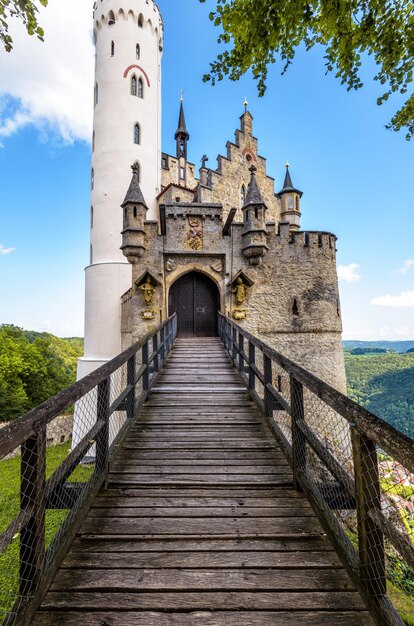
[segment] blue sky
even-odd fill
[[[213,88],[201,81],[219,48],[216,42],[218,33],[207,18],[214,1],[199,4],[198,0],[158,1],[166,25],[163,70],[163,150],[173,152],[180,90],[184,88],[187,125],[190,132],[189,159],[198,164],[204,152],[210,157],[209,165],[214,167],[216,154],[225,154],[225,141],[233,139],[247,95],[260,151],[268,159],[268,173],[276,178],[276,191],[282,184],[285,160],[289,160],[294,184],[304,191],[302,203],[302,228],[332,230],[338,237],[338,259],[345,339],[414,339],[414,143],[383,128],[400,103],[397,96],[378,108],[379,85],[371,81],[375,69],[369,60],[364,70],[365,87],[357,92],[348,92],[333,75],[325,76],[322,49],[306,53],[301,48],[287,74],[280,77],[281,65],[271,67],[266,95],[259,100],[254,81],[249,74],[238,83],[222,82]],[[41,21],[46,31],[46,44],[27,37],[17,24],[15,28],[15,50],[10,54],[0,53],[0,323],[11,323],[64,336],[83,334],[84,267],[88,263],[90,142],[92,118],[93,50],[90,36],[92,0],[50,0],[48,9],[42,11]]]

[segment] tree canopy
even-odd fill
[[[406,94],[413,79],[414,61],[414,2],[407,0],[216,0],[217,9],[210,13],[210,19],[223,30],[218,39],[226,48],[210,66],[210,72],[204,76],[204,80],[213,84],[227,76],[232,80],[237,80],[250,69],[258,83],[259,96],[265,93],[269,65],[281,61],[283,75],[293,61],[298,46],[304,44],[307,51],[317,44],[324,46],[326,72],[333,72],[348,89],[360,89],[363,85],[360,72],[365,55],[372,56],[376,64],[375,80],[380,84],[382,93],[377,100],[377,104],[382,104],[394,93]],[[406,128],[408,140],[414,135],[414,93],[411,93],[386,127],[396,131]]]
[[[44,7],[48,5],[48,0],[0,0],[0,41],[8,53],[13,49],[13,40],[9,32],[9,18],[15,18],[20,19],[24,24],[29,35],[36,35],[39,39],[43,41],[44,31],[39,25],[37,19],[38,10],[37,1]]]

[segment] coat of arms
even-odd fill
[[[202,221],[201,217],[192,216],[188,218],[188,222],[187,243],[190,248],[194,250],[201,250],[203,246],[203,240]]]

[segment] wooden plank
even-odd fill
[[[147,569],[135,570],[125,569],[113,570],[75,569],[60,569],[50,588],[51,591],[77,591],[110,590],[115,593],[119,591],[134,591],[142,593],[146,591],[208,591],[219,591],[236,589],[242,591],[285,591],[289,590],[324,591],[353,591],[353,586],[345,571],[340,569],[265,570],[257,569],[202,569],[198,570],[186,569],[171,569],[159,570]]]
[[[138,534],[161,535],[165,534],[184,535],[222,535],[230,533],[234,535],[246,535],[250,537],[264,536],[273,537],[277,535],[288,536],[294,534],[300,534],[321,532],[321,527],[314,517],[296,517],[272,519],[266,518],[243,519],[211,518],[190,518],[186,519],[178,518],[159,518],[155,517],[149,518],[135,518],[131,519],[114,517],[102,518],[96,518],[88,517],[83,524],[82,531],[86,533],[119,535]]]
[[[182,466],[164,465],[142,465],[133,460],[121,459],[115,462],[111,471],[113,473],[147,474],[166,475],[185,475],[191,478],[195,476],[208,474],[210,476],[216,474],[233,476],[254,475],[262,476],[267,475],[291,475],[291,471],[288,465],[279,460],[279,464],[275,464],[267,466],[248,465],[244,466],[228,466],[224,465],[218,466],[211,465],[207,467],[199,467],[195,464],[192,466],[186,465]]]
[[[317,551],[299,552],[219,552],[182,552],[167,552],[133,553],[128,556],[128,569],[171,568],[194,568],[198,569],[213,568],[253,568],[257,569],[268,568],[276,569],[331,568],[342,569],[343,567],[335,552],[321,552]],[[97,553],[91,554],[77,553],[72,550],[65,560],[62,565],[63,569],[79,568],[94,569],[125,569],[125,553]]]
[[[167,497],[182,498],[235,498],[242,499],[251,497],[272,498],[286,497],[299,499],[303,502],[307,502],[303,495],[298,493],[290,486],[279,486],[271,487],[258,485],[254,487],[254,493],[250,488],[225,486],[204,486],[199,488],[177,487],[169,485],[165,485],[157,488],[137,486],[126,488],[109,488],[99,494],[100,498],[120,496],[127,497],[134,497],[163,498]]]
[[[216,474],[212,475],[204,474],[183,475],[177,474],[168,475],[119,472],[110,472],[108,480],[110,484],[121,483],[130,485],[134,484],[147,485],[151,485],[155,484],[185,486],[218,485],[222,484],[229,485],[276,485],[285,484],[292,485],[293,480],[290,472],[280,474],[266,475],[254,475],[250,474],[242,475],[236,475]]]
[[[312,510],[310,504],[305,500],[300,500],[289,497],[278,496],[277,501],[273,497],[269,498],[252,497],[240,499],[235,497],[231,498],[219,498],[212,494],[211,497],[188,498],[171,496],[169,497],[147,497],[115,496],[107,495],[96,498],[92,508],[104,508],[117,506],[120,510],[126,507],[137,507],[141,508],[146,507],[157,508],[178,507],[182,515],[186,515],[186,509],[191,509],[194,507],[201,507],[208,508],[207,513],[211,512],[211,507],[216,507],[223,511],[229,509],[245,513],[246,510],[255,509],[277,511],[284,509],[299,509],[308,511]]]
[[[231,456],[227,450],[200,450],[196,449],[184,450],[172,450],[164,449],[161,456],[157,450],[142,449],[141,447],[136,448],[133,444],[126,445],[124,444],[121,450],[122,455],[128,456],[133,455],[137,455],[140,460],[160,460],[160,457],[167,462],[182,460],[183,462],[194,461],[206,461],[208,463],[224,462],[222,461],[230,460],[236,463],[242,460],[250,461],[255,460],[271,460],[274,458],[280,458],[281,454],[277,449],[272,446],[269,448],[263,449],[243,450],[237,449],[231,451]]]
[[[82,611],[66,613],[58,613],[41,611],[34,622],[34,626],[87,626],[101,626],[105,624],[113,626],[251,626],[284,626],[292,624],[292,619],[302,626],[319,626],[336,624],[334,626],[373,626],[373,622],[366,612],[357,611],[337,612],[328,611],[318,612],[298,611],[293,614],[285,611],[275,612],[255,611],[217,612],[203,611],[203,613],[177,613],[171,614],[152,612],[99,612],[86,614]]]
[[[108,505],[105,507],[93,507],[88,514],[90,518],[97,517],[102,518],[146,518],[156,516],[160,518],[168,518],[173,517],[180,518],[234,518],[238,517],[249,518],[267,517],[275,519],[295,516],[302,517],[313,517],[314,514],[311,508],[305,509],[300,506],[292,506],[281,508],[276,506],[263,508],[235,507],[198,507],[189,508],[169,506],[167,507],[133,507],[123,506],[117,501],[114,506]]]
[[[186,552],[191,551],[195,553],[204,552],[241,552],[246,555],[251,551],[255,552],[260,551],[264,556],[266,552],[305,552],[309,551],[332,552],[334,547],[324,537],[310,535],[306,536],[275,539],[214,539],[204,538],[195,540],[183,537],[171,539],[165,538],[137,538],[113,536],[107,538],[100,536],[84,536],[76,538],[72,546],[72,550],[77,553],[84,552],[88,554],[103,552],[107,554],[114,552],[122,553],[165,552]]]
[[[326,592],[316,591],[256,593],[242,592],[217,592],[209,593],[184,591],[178,594],[165,592],[155,593],[143,593],[135,594],[130,592],[112,593],[64,591],[57,593],[48,592],[42,606],[44,610],[51,609],[69,610],[74,609],[96,609],[101,611],[107,609],[119,609],[123,610],[127,607],[139,605],[140,610],[216,610],[278,610],[289,611],[312,610],[331,610],[342,611],[361,610],[365,608],[358,593],[350,591],[334,592]]]

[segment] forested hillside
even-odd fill
[[[2,325],[0,329],[0,422],[13,419],[44,401],[75,381],[77,360],[83,353],[83,339],[77,338],[61,339],[49,333],[39,333],[32,331],[25,331],[18,327],[10,325]]]
[[[345,360],[348,383],[348,392],[351,398],[387,421],[398,429],[414,438],[414,353],[399,354],[393,353],[357,355],[345,351]]]

